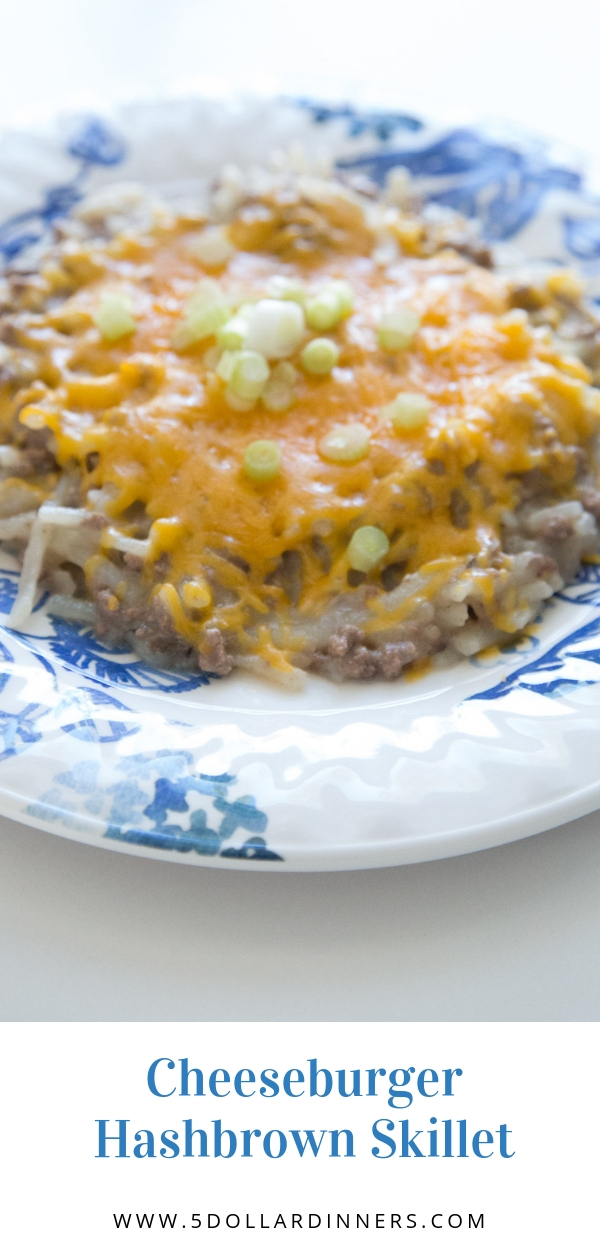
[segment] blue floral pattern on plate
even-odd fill
[[[582,182],[580,174],[565,167],[544,163],[527,154],[505,144],[493,143],[471,129],[457,129],[422,149],[396,149],[339,161],[338,168],[347,170],[360,169],[382,187],[390,170],[398,166],[406,167],[414,177],[437,181],[440,186],[429,190],[428,199],[447,205],[469,218],[479,218],[484,236],[491,241],[507,240],[521,230],[536,213],[544,196],[555,189],[580,192]],[[588,245],[587,257],[595,256]]]
[[[316,125],[321,125],[341,121],[345,123],[348,135],[353,138],[372,137],[381,143],[389,141],[398,131],[417,132],[422,130],[424,126],[423,120],[409,114],[395,111],[369,110],[360,110],[349,104],[337,105],[301,98],[294,103],[308,112]]]
[[[10,262],[26,249],[42,241],[55,221],[65,217],[83,197],[86,178],[94,166],[111,167],[120,164],[124,160],[126,149],[124,142],[101,118],[89,117],[79,124],[66,146],[67,153],[79,163],[78,169],[69,183],[54,186],[46,190],[42,204],[38,207],[13,215],[0,226],[0,255],[6,262]]]
[[[448,741],[448,791],[462,791],[454,760],[467,736],[478,751],[486,738],[502,745],[500,757],[524,759],[505,738],[506,722],[528,722],[532,704],[546,703],[550,716],[563,712],[565,698],[585,697],[600,680],[600,567],[587,563],[569,589],[559,593],[540,625],[494,658],[466,662],[445,719],[424,698],[417,717],[386,724],[340,717],[342,735],[327,733],[330,717],[313,723],[297,709],[262,729],[256,711],[214,709],[207,675],[189,677],[151,667],[126,651],[110,650],[95,640],[90,629],[46,616],[42,599],[25,633],[0,631],[0,790],[6,812],[68,835],[128,851],[143,851],[206,864],[222,858],[302,869],[319,867],[318,859],[299,859],[286,833],[295,825],[294,783],[307,776],[304,835],[310,832],[309,820],[325,809],[333,831],[364,815],[364,834],[369,836],[380,797],[409,802],[431,748],[436,759],[433,792],[444,787],[444,741]],[[316,135],[346,131],[347,140],[337,165],[344,170],[361,170],[382,185],[389,170],[401,164],[426,185],[428,198],[477,217],[490,241],[513,240],[551,215],[548,256],[563,263],[576,260],[592,274],[600,256],[600,204],[584,192],[579,171],[547,157],[540,145],[499,141],[468,127],[436,132],[413,115],[297,101],[299,117],[308,117]],[[0,228],[0,253],[10,265],[24,250],[45,240],[53,224],[80,201],[91,173],[125,164],[132,137],[100,119],[86,118],[67,139],[64,153],[76,166],[72,179],[41,191],[37,207],[11,215]],[[17,589],[14,567],[0,569],[0,622],[10,609]],[[386,766],[396,786],[370,784],[374,765]],[[403,778],[394,779],[405,749],[414,758]],[[490,687],[473,689],[485,670],[491,670]],[[275,846],[266,838],[276,813]],[[379,753],[375,762],[365,750],[372,745]],[[479,754],[471,752],[467,779]]]
[[[226,774],[216,775],[195,772],[193,754],[166,748],[151,754],[133,754],[119,759],[114,782],[102,783],[102,763],[92,759],[77,760],[69,770],[54,775],[54,786],[42,794],[36,802],[27,806],[26,813],[37,820],[50,821],[74,813],[73,804],[96,819],[103,818],[107,824],[104,834],[109,839],[173,852],[261,860],[281,861],[280,856],[268,848],[263,835],[268,823],[267,815],[257,807],[253,795],[243,795],[231,800],[229,794],[235,783],[235,776]],[[221,847],[239,831],[251,833],[242,839],[238,847]],[[210,808],[193,808],[194,796],[200,797]],[[174,814],[180,821],[170,821]]]

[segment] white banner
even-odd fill
[[[14,1260],[53,1254],[63,1257],[262,1257],[475,1257],[482,1258],[592,1255],[598,1174],[598,1024],[251,1023],[3,1024],[2,1042],[3,1254]]]

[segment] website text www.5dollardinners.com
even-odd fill
[[[296,1213],[260,1212],[221,1212],[194,1213],[187,1215],[176,1213],[139,1213],[129,1212],[113,1213],[114,1226],[120,1230],[175,1230],[181,1228],[236,1231],[241,1230],[341,1230],[439,1229],[484,1229],[484,1214],[480,1212],[435,1212],[420,1218],[416,1213],[376,1212],[300,1212]]]

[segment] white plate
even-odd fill
[[[571,588],[554,599],[532,635],[511,649],[409,682],[334,685],[316,677],[296,696],[243,676],[205,682],[152,670],[127,653],[108,652],[80,628],[46,618],[43,600],[23,634],[0,629],[0,812],[56,833],[103,847],[176,861],[235,869],[315,871],[383,866],[462,853],[514,840],[580,815],[600,805],[600,569],[589,565]],[[505,258],[521,256],[582,265],[593,287],[600,270],[600,207],[583,189],[575,167],[559,163],[548,147],[526,138],[422,127],[407,117],[256,100],[227,106],[198,101],[129,108],[109,124],[86,119],[41,135],[6,135],[0,145],[0,215],[0,250],[9,258],[46,231],[52,218],[92,186],[127,177],[170,186],[185,179],[205,183],[225,160],[264,162],[274,148],[300,147],[313,163],[325,156],[359,164],[376,177],[392,165],[409,165],[429,195],[480,216],[484,230]],[[16,587],[14,564],[4,556],[0,573],[0,622],[9,613]]]

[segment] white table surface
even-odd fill
[[[226,1019],[597,1020],[600,1013],[600,814],[539,836],[477,855],[388,871],[313,876],[205,871],[96,850],[0,819],[0,1018],[6,1020],[207,1020]],[[505,0],[501,7],[478,0],[426,0],[418,6],[397,0],[304,0],[296,6],[273,0],[75,0],[20,0],[2,10],[3,67],[0,79],[0,124],[21,123],[69,108],[102,108],[106,102],[235,86],[344,95],[422,110],[452,119],[503,117],[587,150],[600,186],[599,84],[600,8],[584,0]]]
[[[205,870],[101,851],[14,823],[0,822],[0,1015],[9,1020],[242,1020],[596,1020],[600,1013],[600,815],[595,815],[536,837],[475,855],[392,870],[320,875]]]

